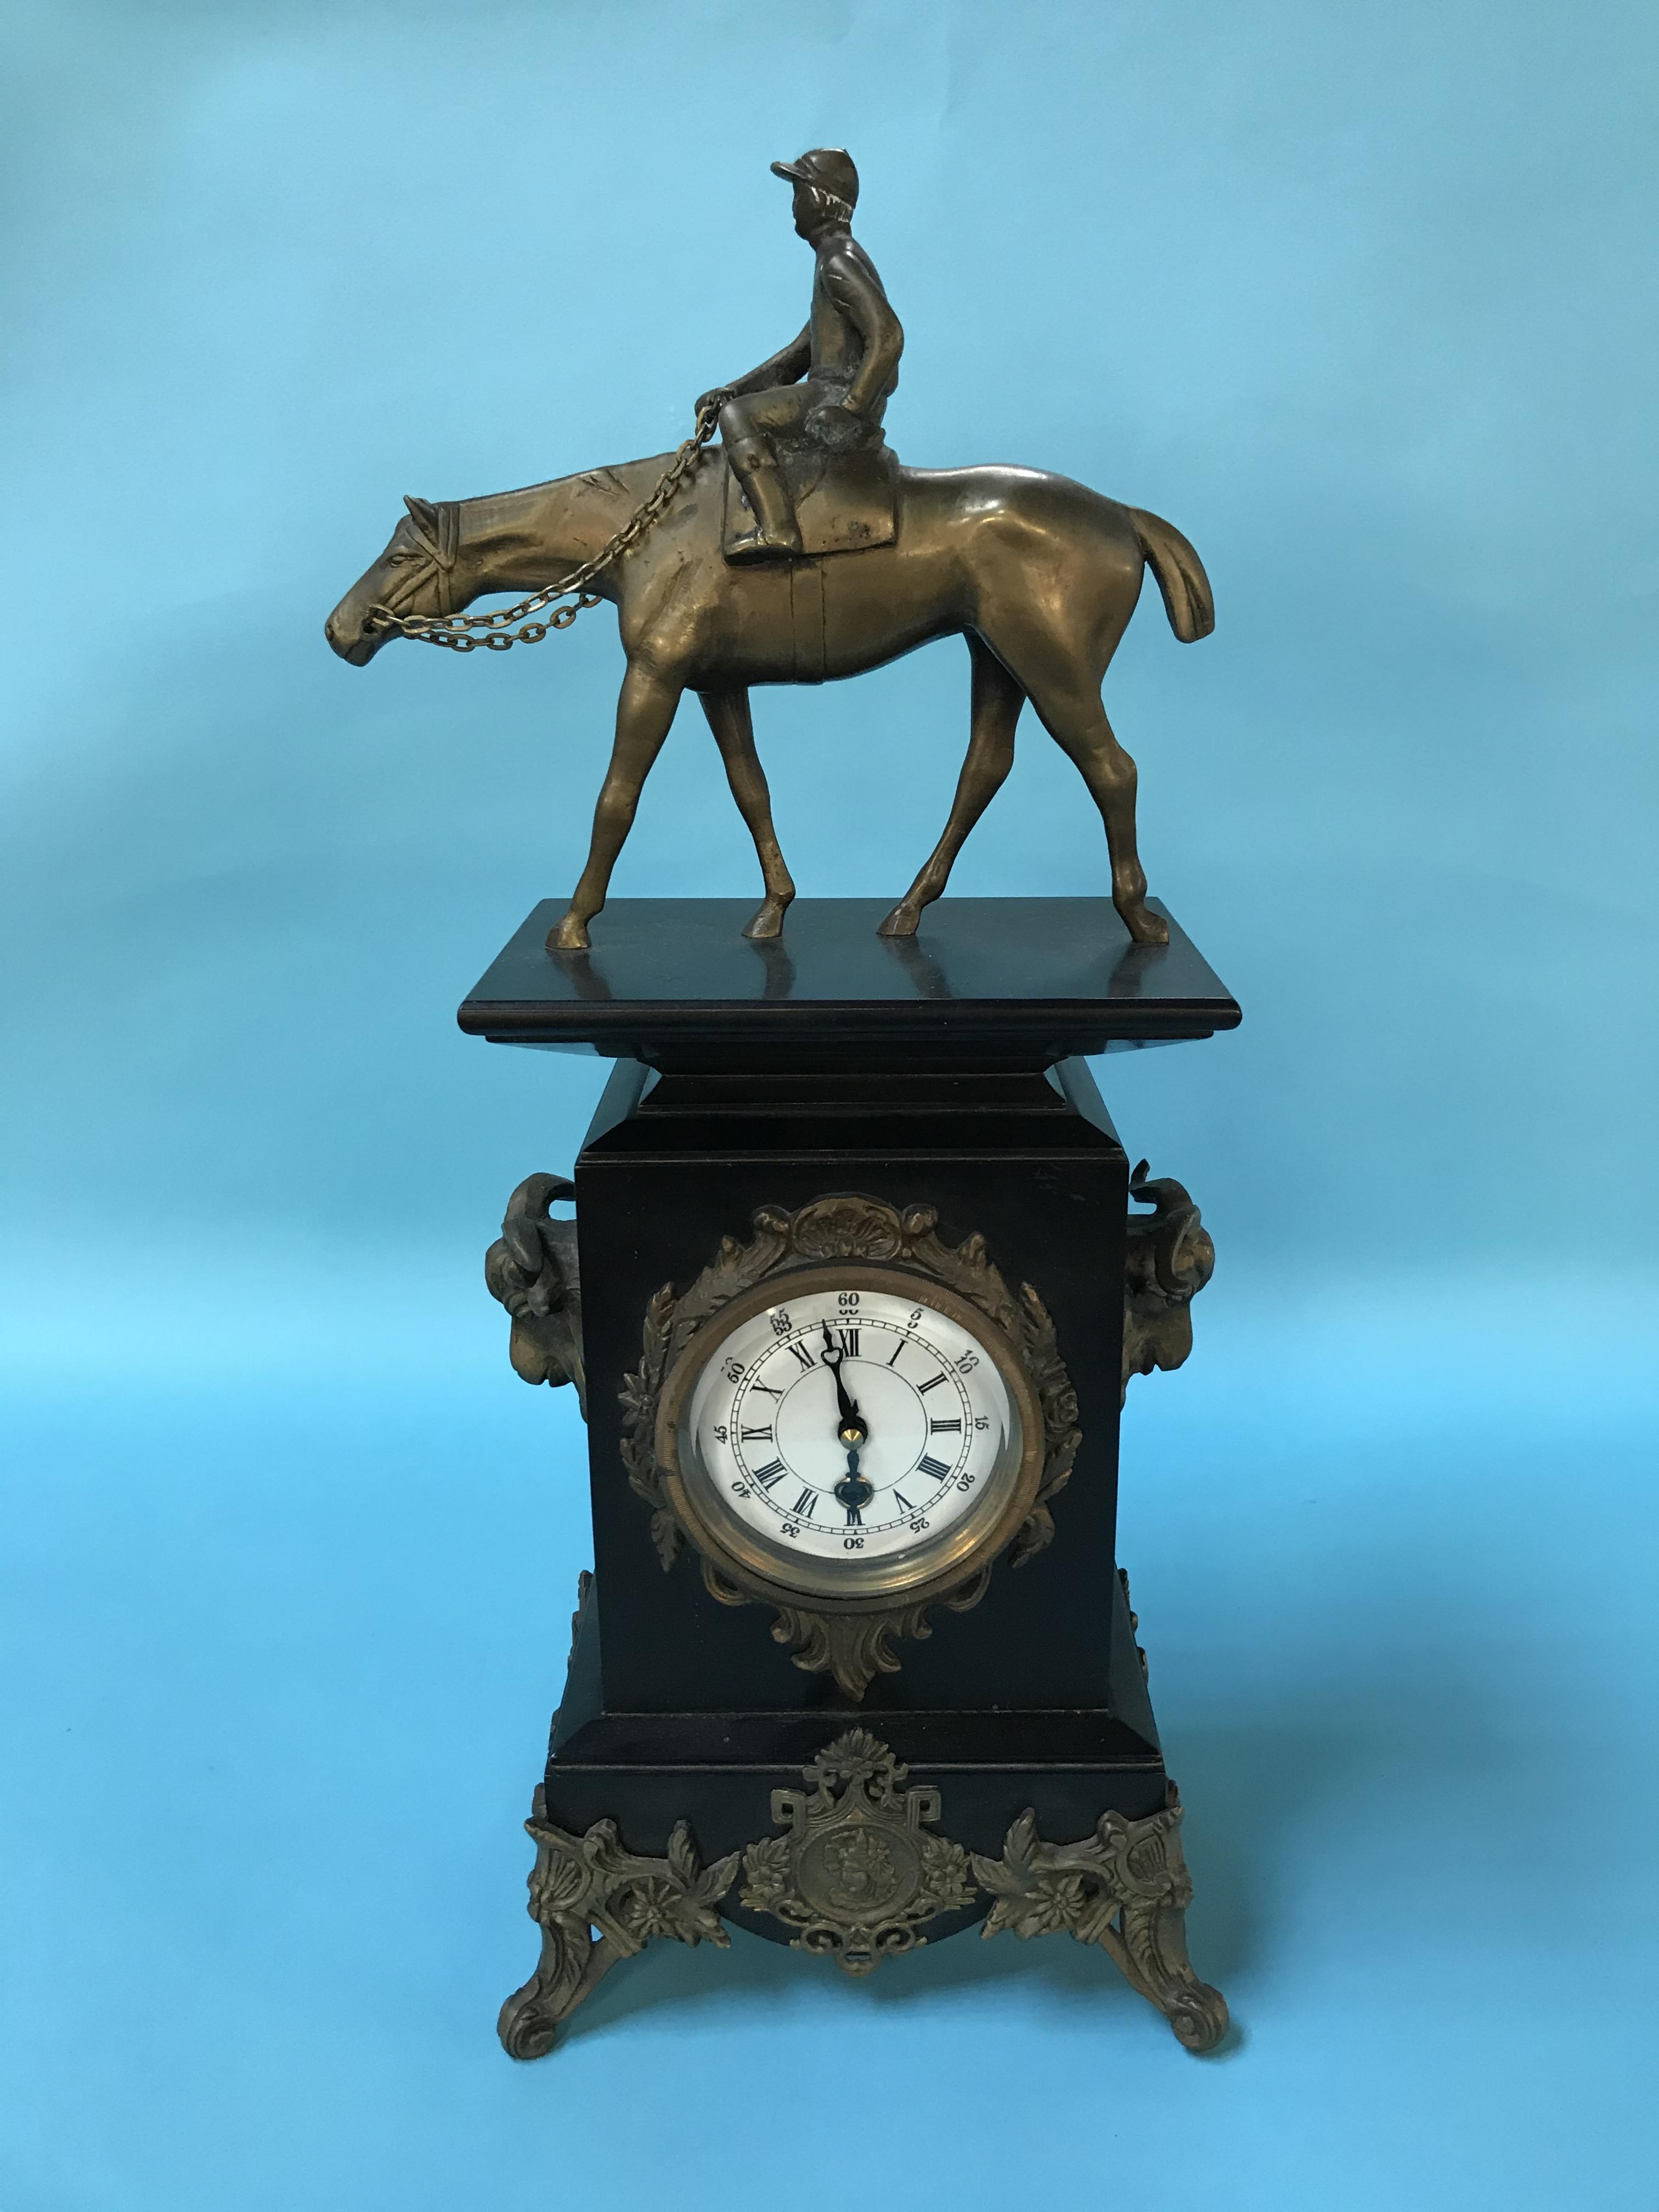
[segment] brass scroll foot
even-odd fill
[[[1037,1836],[1035,1814],[1027,1812],[1010,1827],[1000,1860],[974,1854],[974,1875],[994,1899],[982,1931],[987,1939],[1008,1929],[1022,1939],[1062,1931],[1107,1951],[1130,1984],[1164,2014],[1182,2045],[1195,2053],[1213,2051],[1228,2031],[1229,2012],[1220,1992],[1196,1978],[1188,1954],[1183,1917],[1193,1892],[1179,1838],[1182,1808],[1173,1783],[1164,1811],[1136,1821],[1109,1811],[1091,1834],[1073,1844],[1051,1844]]]
[[[665,1859],[641,1857],[622,1848],[614,1820],[599,1820],[582,1836],[571,1835],[545,1821],[544,1794],[538,1787],[527,1830],[538,1845],[527,1909],[542,1930],[542,1952],[535,1973],[503,2004],[497,2026],[500,2039],[509,2056],[524,2061],[543,2057],[553,2047],[562,2025],[618,1960],[636,1954],[653,1937],[730,1945],[716,1909],[734,1879],[740,1854],[733,1853],[703,1869],[684,1822],[676,1825]]]

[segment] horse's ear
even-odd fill
[[[421,529],[435,538],[438,529],[438,519],[435,508],[430,501],[416,495],[405,495],[404,502],[410,517]]]

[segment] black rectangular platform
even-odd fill
[[[1167,946],[1136,945],[1105,898],[946,899],[928,908],[915,939],[884,939],[877,934],[887,902],[864,899],[801,899],[789,909],[781,938],[759,944],[741,936],[751,903],[729,899],[621,899],[594,919],[589,952],[549,952],[544,939],[563,909],[550,900],[537,907],[459,1009],[461,1029],[495,1042],[596,1051],[659,1066],[1047,1066],[1072,1056],[1202,1037],[1237,1025],[1241,1009],[1183,932],[1154,900],[1171,930]]]

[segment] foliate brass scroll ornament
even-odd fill
[[[790,1832],[752,1844],[744,1850],[742,1905],[799,1929],[791,1948],[834,1958],[842,1971],[858,1977],[927,1942],[920,1929],[930,1918],[975,1905],[979,1896],[963,1846],[924,1831],[940,1818],[940,1794],[931,1788],[902,1789],[908,1772],[886,1746],[865,1729],[854,1729],[839,1737],[803,1771],[811,1793],[781,1789],[772,1792],[772,1817]]]
[[[618,1960],[636,1955],[652,1938],[667,1938],[693,1945],[705,1940],[726,1948],[730,1941],[716,1911],[736,1875],[738,1853],[702,1867],[684,1821],[674,1827],[665,1858],[642,1857],[623,1848],[614,1820],[599,1820],[582,1836],[572,1835],[545,1821],[544,1792],[539,1789],[527,1831],[538,1845],[527,1909],[542,1930],[542,1951],[536,1972],[503,2005],[498,2024],[500,2039],[510,2057],[524,2060],[543,2057],[552,2046],[561,2025]]]
[[[951,1247],[937,1235],[935,1210],[850,1195],[823,1198],[795,1212],[760,1207],[746,1243],[730,1238],[683,1295],[663,1285],[647,1309],[641,1364],[623,1386],[623,1455],[630,1486],[649,1508],[651,1535],[665,1571],[688,1544],[698,1555],[706,1587],[723,1604],[769,1603],[776,1615],[773,1633],[805,1671],[830,1673],[846,1696],[859,1700],[876,1673],[897,1669],[893,1638],[928,1634],[928,1609],[940,1602],[960,1611],[978,1602],[1003,1552],[1020,1566],[1052,1540],[1051,1502],[1068,1479],[1079,1443],[1076,1401],[1046,1308],[1030,1285],[1012,1294],[977,1235]],[[770,1439],[785,1382],[803,1369],[811,1374],[833,1454],[837,1395],[846,1452],[814,1492]],[[866,1478],[894,1428],[852,1398],[893,1389],[907,1352],[904,1330],[925,1313],[904,1416],[917,1422],[916,1484],[877,1491]],[[712,1430],[722,1454],[744,1450],[740,1438],[760,1438],[750,1459],[730,1458],[717,1481],[685,1436],[696,1389],[717,1358],[754,1410]],[[725,1357],[744,1329],[782,1347],[777,1389],[757,1364]],[[1002,1444],[974,1433],[996,1427],[961,1377],[974,1370],[1006,1418]],[[776,1511],[759,1534],[726,1493],[750,1502],[765,1485]],[[929,1327],[953,1356],[926,1349]],[[802,1513],[792,1522],[786,1510],[798,1488]],[[858,1369],[879,1336],[883,1356]]]
[[[1228,2009],[1219,1992],[1196,1978],[1187,1954],[1183,1920],[1192,1892],[1179,1841],[1180,1800],[1172,1784],[1164,1811],[1136,1820],[1109,1812],[1078,1843],[1044,1842],[1029,1810],[1009,1828],[1000,1859],[974,1853],[936,1830],[943,1809],[937,1789],[907,1786],[908,1771],[872,1733],[858,1728],[840,1735],[801,1771],[807,1788],[772,1792],[772,1820],[785,1831],[702,1866],[685,1822],[677,1824],[662,1858],[628,1851],[610,1819],[576,1836],[548,1822],[541,1789],[527,1830],[538,1845],[528,1909],[543,1932],[538,1970],[501,2009],[499,2036],[510,2057],[535,2059],[552,2048],[562,2024],[617,1961],[637,1954],[652,1938],[729,1945],[720,1917],[742,1863],[740,1906],[792,1929],[791,1948],[833,1960],[853,1977],[926,1943],[928,1923],[991,1906],[981,1933],[1031,1937],[1062,1931],[1106,1951],[1136,1990],[1168,2018],[1179,2041],[1195,2053],[1213,2050],[1228,2031]]]
[[[1024,1939],[1060,1931],[1108,1952],[1132,1985],[1167,2016],[1178,2039],[1193,2052],[1208,2051],[1219,2043],[1229,2027],[1228,2008],[1219,1991],[1197,1979],[1188,1959],[1183,1921],[1193,1892],[1178,1836],[1182,1811],[1173,1784],[1164,1811],[1136,1821],[1110,1811],[1102,1816],[1093,1834],[1073,1844],[1052,1844],[1038,1837],[1035,1814],[1028,1811],[1009,1828],[1000,1860],[974,1854],[976,1881],[995,1899],[982,1932],[987,1939],[1006,1930]]]

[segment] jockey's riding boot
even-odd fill
[[[768,449],[756,441],[747,441],[727,448],[728,463],[738,475],[757,526],[756,532],[732,545],[727,558],[756,560],[801,555],[803,543],[782,471]]]

